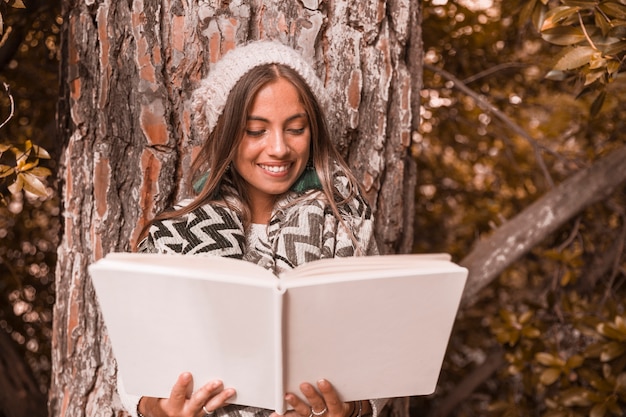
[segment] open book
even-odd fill
[[[272,409],[282,414],[286,409],[284,394],[289,391],[301,395],[298,385],[306,381],[314,383],[324,377],[334,385],[343,401],[430,394],[434,391],[467,276],[467,270],[451,262],[448,255],[394,255],[329,259],[310,262],[277,277],[267,270],[250,262],[209,256],[113,253],[91,265],[89,269],[124,385],[128,393],[167,398],[180,372],[191,371],[197,386],[218,378],[238,392],[232,403]]]

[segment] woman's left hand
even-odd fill
[[[293,393],[286,394],[285,399],[288,404],[294,408],[288,412],[284,416],[293,417],[349,417],[353,412],[355,407],[355,403],[345,403],[341,401],[335,389],[329,381],[323,379],[317,382],[317,390],[312,384],[304,382],[300,385],[300,389],[306,400],[306,402]],[[277,417],[278,413],[274,413],[269,417]]]

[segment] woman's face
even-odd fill
[[[295,87],[287,80],[281,78],[261,88],[254,99],[247,118],[244,134],[233,161],[234,168],[246,182],[252,210],[252,221],[256,223],[264,223],[268,221],[276,196],[286,192],[302,174],[309,158],[311,137],[308,117]]]

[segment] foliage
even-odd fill
[[[39,159],[50,159],[49,153],[41,147],[33,144],[31,140],[26,140],[22,148],[7,143],[7,139],[3,139],[0,143],[0,203],[6,205],[9,193],[14,196],[24,191],[45,199],[48,195],[44,182],[45,178],[51,175],[51,171],[47,168],[39,166]],[[0,123],[0,130],[11,120],[15,113],[15,104],[7,83],[3,82],[4,88],[8,96],[10,107],[10,111],[6,119]],[[21,0],[3,0],[10,6],[17,8],[26,8]],[[0,37],[4,32],[4,20],[0,12]],[[2,37],[0,41],[0,48],[4,43],[6,38]]]
[[[0,202],[6,204],[4,188],[14,196],[24,191],[28,192],[35,196],[45,198],[49,196],[45,185],[43,181],[47,176],[51,175],[51,171],[47,168],[39,166],[40,159],[49,159],[50,156],[46,150],[36,145],[33,145],[30,140],[26,140],[23,149],[7,144],[0,143],[0,191]],[[0,125],[0,129],[10,120],[8,119]],[[8,86],[6,83],[5,88],[8,92]],[[12,106],[13,100],[9,93]],[[12,109],[10,117],[14,113]],[[11,157],[6,157],[6,155],[11,155]]]
[[[22,2],[0,0],[0,7],[5,35],[2,39],[12,41],[0,45],[0,83],[11,86],[11,91],[0,93],[0,143],[0,195],[4,202],[0,204],[0,330],[10,335],[33,372],[43,394],[47,391],[50,379],[52,308],[54,301],[54,273],[60,224],[59,201],[54,190],[54,174],[60,144],[55,133],[55,109],[58,96],[58,71],[60,20],[60,1],[27,2],[28,8],[19,8]],[[7,44],[19,41],[16,48],[9,53]],[[21,37],[13,38],[18,32]]]
[[[524,209],[558,183],[591,164],[600,156],[626,144],[623,136],[626,111],[620,103],[626,95],[622,64],[623,52],[613,54],[621,65],[616,71],[612,56],[562,71],[565,76],[556,80],[552,71],[569,47],[545,41],[538,27],[527,24],[526,15],[537,23],[549,19],[556,25],[577,25],[576,20],[560,19],[554,7],[578,7],[587,31],[591,29],[593,10],[581,4],[590,2],[495,1],[489,8],[470,9],[470,1],[445,2],[433,0],[424,4],[423,28],[426,63],[431,70],[425,71],[420,133],[415,135],[412,150],[419,169],[416,223],[416,252],[446,251],[459,261],[470,251],[472,243]],[[456,416],[619,416],[626,407],[624,388],[626,358],[623,351],[622,328],[626,312],[626,258],[623,251],[626,237],[626,195],[622,190],[588,209],[503,273],[494,284],[484,289],[477,302],[461,311],[454,330],[438,391],[432,398],[412,401],[417,413],[439,416],[443,408]],[[445,78],[438,68],[453,74],[527,133],[519,136]],[[481,375],[481,385],[465,394],[464,400],[451,409],[446,407],[466,381],[471,381]],[[585,85],[588,73],[602,70],[598,63],[606,63],[604,75]],[[505,364],[495,373],[480,374],[499,359]],[[620,10],[624,2],[592,2],[596,4],[614,3]],[[603,91],[611,92],[604,95],[601,110],[598,100]]]
[[[24,5],[22,0],[2,0],[4,3],[12,7],[17,8],[25,8],[25,5]],[[1,12],[0,14],[0,47],[3,45],[6,38],[3,36],[5,32],[4,25],[4,20]]]
[[[568,75],[580,78],[584,87],[583,92],[599,91],[591,107],[591,113],[596,116],[604,102],[609,86],[624,69],[624,62],[626,55],[626,2],[613,0],[562,0],[558,6],[549,5],[547,0],[527,2],[522,14],[522,21],[531,18],[543,39],[551,43],[566,47],[556,55],[551,71],[547,75],[547,79],[564,80]]]

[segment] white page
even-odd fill
[[[451,266],[457,268],[458,266],[450,262],[450,255],[446,254],[407,254],[403,255],[371,256],[336,258],[327,258],[314,261],[298,266],[296,269],[287,271],[280,276],[284,279],[300,279],[304,277],[308,277],[321,276],[331,274],[340,276],[345,273],[360,273],[375,270],[380,270],[426,268],[438,268]]]
[[[131,276],[124,276],[124,267],[111,259],[109,271],[103,271],[106,261],[90,270],[126,391],[131,394],[169,398],[171,388],[181,372],[190,371],[193,375],[196,389],[212,379],[223,379],[225,386],[235,387],[239,391],[233,402],[273,409],[275,398],[275,337],[271,334],[276,318],[273,309],[276,290],[261,279],[252,280],[260,285],[241,285],[237,279],[216,281],[194,278],[187,279],[170,275],[172,268],[161,265],[144,266],[144,271],[132,265],[125,269]],[[189,262],[195,258],[188,256]]]
[[[343,401],[376,398],[431,394],[435,388],[464,285],[466,272],[460,268],[456,271],[420,276],[415,273],[402,278],[384,279],[372,279],[360,282],[339,282],[322,286],[287,288],[286,346],[286,361],[293,365],[286,370],[285,380],[288,390],[294,390],[304,380],[314,383],[321,378],[326,378],[334,384]]]

